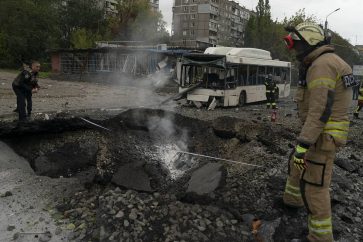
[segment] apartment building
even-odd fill
[[[159,11],[159,0],[150,0],[150,4],[152,9],[155,11]]]
[[[117,8],[118,1],[116,0],[104,0],[100,1],[100,7],[103,7],[105,11],[105,14],[109,16],[116,15],[118,13]]]
[[[172,35],[172,44],[176,46],[195,47],[203,47],[219,45],[232,46],[241,47],[244,43],[244,31],[248,20],[252,13],[235,1],[227,0],[174,0],[173,12]]]
[[[106,15],[112,15],[117,14],[117,5],[119,1],[124,1],[122,0],[102,0],[98,3],[100,3],[100,7],[104,7]],[[150,1],[150,5],[152,9],[152,10],[157,11],[159,10],[159,0],[148,0]]]
[[[355,49],[361,57],[362,55],[363,57],[363,45],[355,45]]]

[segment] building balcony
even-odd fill
[[[215,27],[213,27],[209,26],[209,31],[217,32],[219,30]]]

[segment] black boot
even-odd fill
[[[299,209],[303,207],[297,207],[290,205],[284,203],[283,199],[279,197],[279,198],[274,199],[273,204],[273,208],[280,210],[280,211],[289,216],[293,216],[291,217],[297,216]]]

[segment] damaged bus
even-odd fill
[[[207,105],[218,102],[218,104],[225,107],[230,106],[242,106],[247,103],[257,102],[266,100],[266,90],[264,82],[268,74],[272,74],[272,78],[277,83],[278,91],[275,98],[287,97],[290,93],[291,73],[291,63],[272,59],[269,51],[259,49],[249,48],[215,47],[208,47],[203,54],[188,54],[184,55],[178,64],[178,73],[177,77],[179,84],[179,93],[187,93],[187,100],[202,103]],[[192,90],[188,91],[189,87]]]

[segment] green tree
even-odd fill
[[[306,22],[310,22],[317,23],[318,21],[316,16],[312,15],[307,15],[305,12],[305,8],[298,10],[294,15],[287,19],[286,17],[282,22],[285,26],[289,25],[294,26],[298,25],[299,23]]]
[[[58,8],[57,15],[59,20],[58,25],[61,31],[60,42],[60,47],[67,48],[72,47],[72,38],[75,38],[75,35],[81,37],[82,33],[86,35],[93,40],[99,37],[107,34],[107,19],[103,16],[105,16],[105,12],[104,8],[100,4],[98,0],[67,0],[65,1],[61,1],[61,4],[58,4]]]
[[[256,14],[251,16],[247,24],[246,29],[246,33],[245,46],[249,47],[253,47],[257,48],[266,49],[270,48],[271,44],[272,36],[272,31],[273,22],[271,18],[271,8],[269,4],[269,0],[259,0],[256,9]]]
[[[251,15],[250,18],[247,23],[245,31],[245,40],[244,38],[245,47],[256,47],[257,45],[256,41],[257,37],[257,30],[256,19],[255,15]]]
[[[57,37],[58,32],[56,22],[57,20],[54,14],[54,1],[36,0],[19,0],[15,1],[11,0],[2,0],[0,3],[0,21],[1,25],[0,34],[0,66],[7,67],[12,67],[19,66],[24,61],[28,61],[31,59],[43,59],[47,57],[46,51],[44,50],[58,46],[53,42]]]
[[[160,12],[151,11],[147,8],[143,8],[145,9],[141,9],[134,21],[130,26],[132,30],[132,34],[131,39],[136,40],[143,40],[147,42],[155,43],[159,42],[159,40],[167,38],[169,35],[165,27],[166,22],[162,20],[162,16]]]
[[[71,47],[77,49],[91,48],[95,47],[95,42],[99,40],[101,40],[101,36],[100,36],[89,31],[84,28],[83,28],[75,30],[71,34],[70,40],[71,44]]]
[[[168,41],[169,35],[165,27],[165,23],[162,19],[162,16],[160,12],[154,12],[151,8],[148,0],[131,0],[127,1],[123,0],[119,0],[117,7],[118,12],[115,17],[111,18],[110,23],[111,28],[111,32],[116,40],[140,40],[148,42]]]

